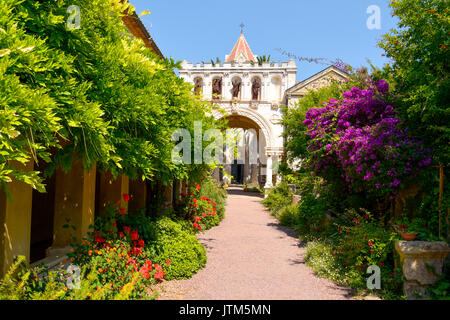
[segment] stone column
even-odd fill
[[[128,203],[124,202],[122,196],[129,193],[129,178],[124,175],[117,176],[115,180],[110,171],[106,171],[108,172],[101,173],[99,177],[99,190],[98,199],[95,200],[99,203],[97,207],[99,211],[97,214],[102,214],[106,208],[110,205],[115,205],[119,199],[121,201],[120,206],[123,208],[128,209]]]
[[[243,181],[244,183],[248,183],[250,179],[249,178],[249,153],[248,144],[246,143],[244,147],[245,147],[244,165],[244,171],[243,175],[244,175]]]
[[[54,237],[52,246],[48,251],[48,255],[52,255],[64,249],[72,244],[75,236],[77,243],[86,235],[90,225],[93,225],[95,216],[96,165],[88,171],[83,168],[82,162],[74,159],[70,170],[66,173],[59,167],[55,173],[55,196]]]
[[[219,183],[220,181],[220,177],[219,168],[217,165],[213,171],[212,177],[215,181]]]
[[[7,186],[10,198],[6,194],[2,189],[0,192],[0,278],[8,271],[14,259],[18,255],[22,255],[26,257],[27,262],[29,262],[30,251],[31,229],[32,197],[32,186],[12,178],[12,182],[8,183]],[[32,172],[34,165],[33,161],[29,161],[26,166],[18,163],[13,166]]]
[[[138,178],[139,179],[131,180],[129,182],[129,195],[130,193],[129,210],[131,212],[135,212],[141,210],[146,209],[147,203],[147,186],[146,181],[142,181],[142,179]]]
[[[259,187],[258,176],[259,172],[259,168],[258,164],[252,164],[251,166],[251,170],[250,183],[248,183],[252,186],[257,187],[255,186]]]
[[[265,193],[266,197],[268,193],[273,187],[272,178],[273,171],[272,173],[272,156],[271,154],[267,154],[266,171],[266,183],[264,187],[265,191],[266,191]]]
[[[168,208],[172,207],[173,201],[173,185],[166,185],[168,186],[163,186],[163,191],[164,205],[167,209]]]

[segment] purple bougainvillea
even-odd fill
[[[344,101],[330,100],[324,108],[310,109],[306,114],[306,119],[303,123],[308,129],[307,133],[311,138],[308,149],[311,153],[310,162],[315,172],[328,180],[335,179],[340,179],[348,184],[350,192],[365,192],[377,195],[388,195],[394,197],[398,189],[407,178],[415,174],[422,168],[430,164],[429,150],[424,149],[421,141],[409,137],[401,120],[397,118],[394,108],[386,103],[384,97],[390,86],[383,79],[369,84],[367,89],[362,90],[355,87],[343,94]]]

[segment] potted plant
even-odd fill
[[[421,226],[422,220],[420,219],[416,219],[408,220],[407,218],[403,218],[403,219],[393,225],[395,230],[400,233],[401,237],[406,241],[411,241],[415,240],[422,228]]]

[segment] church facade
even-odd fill
[[[231,182],[244,183],[269,189],[281,179],[277,172],[277,166],[283,154],[283,127],[280,122],[282,115],[281,105],[293,106],[309,88],[313,89],[327,84],[330,79],[345,79],[345,74],[337,68],[331,67],[324,70],[320,73],[302,82],[296,82],[297,68],[295,60],[279,63],[272,63],[253,54],[242,32],[230,54],[225,56],[225,62],[195,63],[183,61],[179,73],[182,78],[193,85],[196,94],[201,94],[203,99],[210,101],[220,107],[213,112],[216,119],[227,117],[229,127],[241,130],[242,143],[240,157],[235,161],[233,157],[225,156],[223,172],[216,171],[215,176],[217,180],[226,181],[228,177],[232,175]],[[257,149],[248,146],[257,144]]]

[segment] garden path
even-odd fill
[[[204,300],[287,300],[320,299],[351,299],[349,290],[335,284],[329,280],[316,277],[311,270],[305,265],[304,256],[305,250],[302,243],[291,229],[280,226],[259,201],[263,200],[258,194],[250,193],[244,193],[240,187],[230,187],[227,201],[226,212],[226,217],[219,226],[198,235],[199,240],[207,248],[208,260],[207,265],[190,279],[169,281],[162,284],[159,288],[159,299]]]

